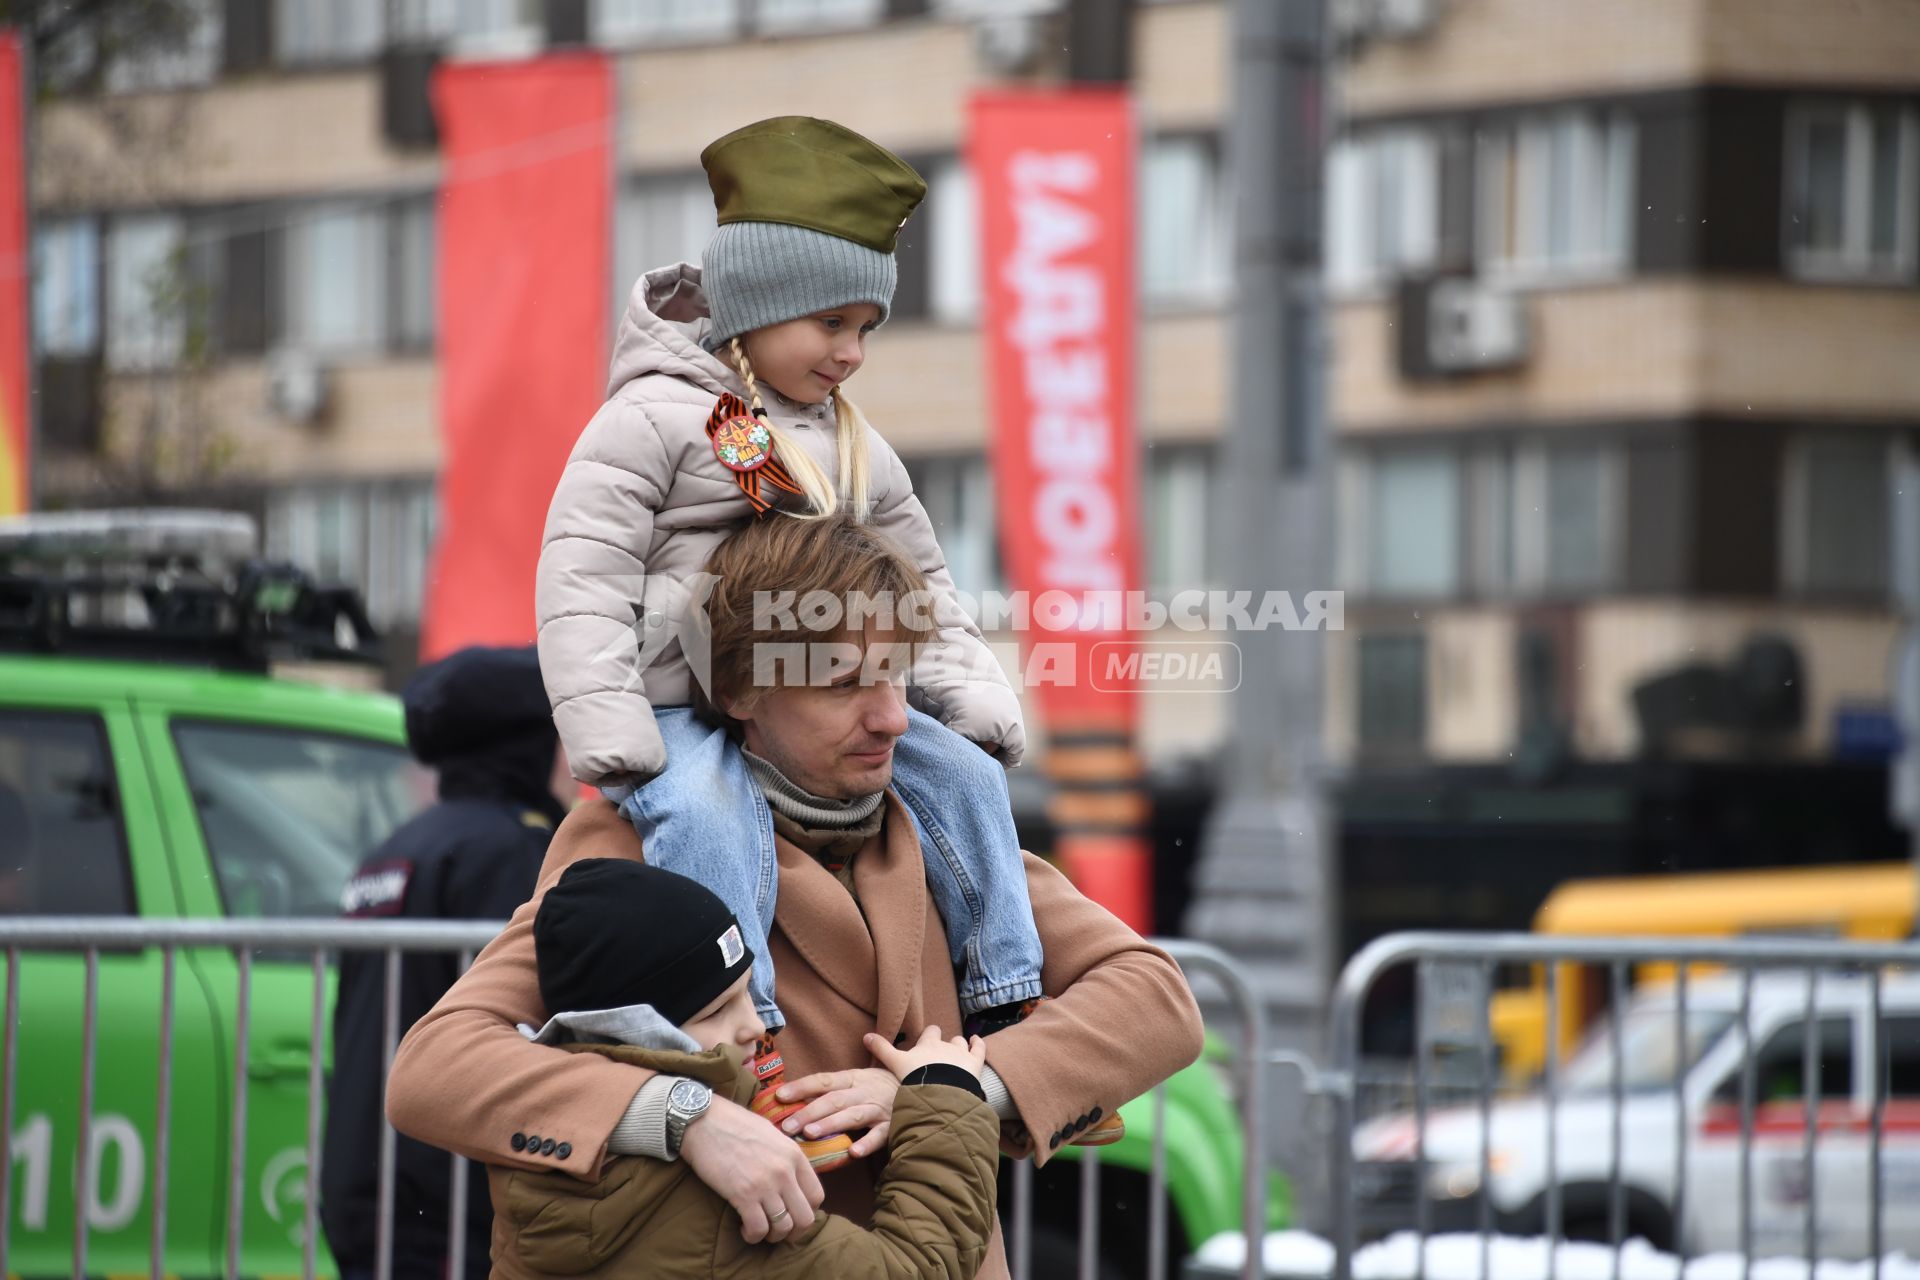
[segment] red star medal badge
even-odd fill
[[[733,416],[721,423],[713,432],[711,438],[716,455],[723,465],[735,472],[745,473],[754,471],[765,465],[771,458],[771,437],[766,427],[750,416]]]

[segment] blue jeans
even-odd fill
[[[963,1014],[1039,996],[1042,956],[1002,765],[974,744],[919,711],[909,711],[909,730],[895,745],[892,786],[915,820],[932,897],[945,926]],[[670,763],[663,773],[627,797],[609,792],[644,841],[647,862],[692,878],[709,887],[758,938],[750,986],[759,1013],[770,1029],[785,1025],[774,998],[774,975],[766,941],[773,924],[778,881],[771,808],[750,774],[740,749],[723,730],[704,724],[686,706],[654,709]]]

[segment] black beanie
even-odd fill
[[[687,1021],[720,996],[752,965],[754,957],[734,916],[716,895],[693,879],[627,859],[585,859],[570,866],[544,897],[534,922],[538,987],[549,1015],[648,1004],[675,1026]]]

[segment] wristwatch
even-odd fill
[[[669,1091],[666,1110],[666,1146],[670,1158],[677,1158],[688,1127],[709,1109],[714,1094],[711,1088],[695,1080],[681,1079],[675,1083]]]

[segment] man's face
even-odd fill
[[[830,683],[787,686],[768,690],[748,708],[733,707],[732,714],[743,723],[746,748],[775,765],[787,778],[811,794],[828,799],[852,799],[882,790],[890,783],[894,742],[907,731],[905,687],[898,681],[877,676],[870,665]],[[883,655],[898,663],[905,648],[896,648]]]
[[[858,370],[863,362],[865,337],[879,322],[879,308],[870,303],[856,303],[755,330],[741,338],[756,377],[796,403],[816,404],[825,400],[835,387]]]

